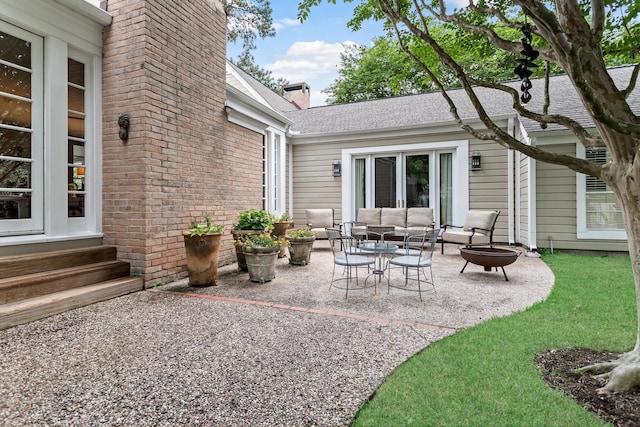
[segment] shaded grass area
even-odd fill
[[[631,350],[635,342],[637,319],[632,271],[629,258],[622,256],[591,256],[556,253],[543,258],[555,274],[556,280],[553,291],[547,300],[508,317],[492,319],[436,342],[397,368],[376,393],[361,409],[354,422],[355,426],[600,426],[607,424],[559,391],[551,389],[542,379],[534,364],[534,355],[552,348],[582,347],[619,352]]]

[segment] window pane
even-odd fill
[[[85,86],[84,79],[84,64],[80,62],[76,61],[72,59],[68,59],[68,82],[80,86]]]
[[[22,193],[4,192],[0,192],[0,219],[20,219],[31,218],[30,205],[31,207],[31,193],[27,192]]]
[[[0,156],[17,157],[29,159],[31,158],[31,133],[22,131],[12,130],[0,128]]]
[[[84,89],[76,88],[78,87],[69,86],[68,89],[69,104],[68,107],[70,111],[76,112],[80,112],[80,113],[84,112]]]
[[[31,128],[31,103],[26,101],[19,100],[0,95],[0,123],[27,128]]]
[[[26,98],[31,98],[31,72],[23,70],[4,64],[0,64],[0,92],[2,92]]]
[[[452,153],[441,153],[440,158],[440,224],[450,224],[453,222],[452,213],[453,208],[452,185],[452,179],[453,175],[452,170]]]
[[[26,68],[31,68],[31,43],[0,31],[0,59]]]
[[[603,230],[624,229],[624,225],[622,212],[619,208],[618,200],[615,195],[602,180],[590,176],[586,176],[586,225],[588,229],[595,230]],[[608,151],[604,148],[594,148],[586,151],[586,159],[599,164],[605,164],[609,159]]]
[[[69,194],[68,199],[68,217],[85,217],[85,194]]]
[[[586,217],[588,229],[624,229],[624,225],[622,212],[619,208],[617,199],[613,193],[591,194],[588,193],[586,198],[587,202],[587,208]]]
[[[31,162],[26,162],[0,159],[0,188],[30,189],[31,175]]]
[[[364,208],[366,201],[366,164],[365,159],[356,159],[355,162],[354,172],[355,194],[355,207],[354,218],[356,218],[356,214],[360,208]]]
[[[68,121],[68,128],[69,136],[77,138],[84,138],[85,134],[84,135],[85,120],[84,116],[80,114],[69,112]]]
[[[429,155],[425,155],[406,156],[406,172],[405,181],[406,189],[407,207],[429,207]]]
[[[383,157],[375,158],[375,202],[374,206],[377,208],[382,207],[396,207],[396,156],[392,157]]]

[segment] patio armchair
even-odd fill
[[[441,238],[441,253],[444,253],[444,243],[456,243],[468,246],[477,245],[486,245],[493,246],[493,235],[497,219],[500,213],[498,210],[493,211],[489,210],[468,210],[463,226],[447,225],[443,225],[443,230]]]
[[[316,233],[316,239],[328,239],[326,229],[331,228],[339,227],[339,224],[336,224],[334,220],[334,209],[330,208],[324,208],[320,209],[305,209],[307,224],[311,231]]]

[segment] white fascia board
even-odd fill
[[[241,75],[229,65],[227,60],[226,67],[226,72],[232,75],[238,83],[242,85],[243,90],[235,88],[240,92],[245,92],[249,94],[254,100],[266,107],[271,108],[269,103],[250,85],[249,85]]]
[[[292,122],[284,116],[274,110],[266,107],[232,86],[227,85],[227,98],[225,104],[225,108],[227,115],[229,121],[260,133],[264,133],[267,128],[271,127],[285,132]]]
[[[102,34],[104,26],[111,23],[111,15],[104,11],[82,0],[62,0],[50,1],[32,0],[28,1],[0,0],[0,19],[4,20],[22,28],[44,37],[54,37],[92,54],[101,54],[103,45]],[[82,13],[68,5],[83,4],[78,9],[95,11],[95,14],[104,18],[97,19],[89,13]],[[108,19],[103,14],[108,15]]]
[[[451,121],[427,123],[387,128],[360,130],[341,132],[332,132],[309,134],[301,134],[295,131],[291,132],[287,135],[291,140],[293,145],[339,142],[388,139],[403,137],[437,133],[448,133],[465,132],[455,121]],[[516,116],[512,114],[491,118],[495,123],[501,127],[506,129],[508,125],[508,120]],[[479,119],[465,120],[468,125],[480,125],[484,126]]]
[[[103,26],[107,26],[111,24],[113,19],[112,15],[99,7],[92,4],[85,0],[53,0],[71,9]]]

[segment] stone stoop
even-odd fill
[[[117,260],[117,251],[115,247],[105,246],[94,247],[46,252],[21,255],[0,257],[0,330],[43,318],[69,310],[144,289],[143,278],[130,276],[130,263]]]

